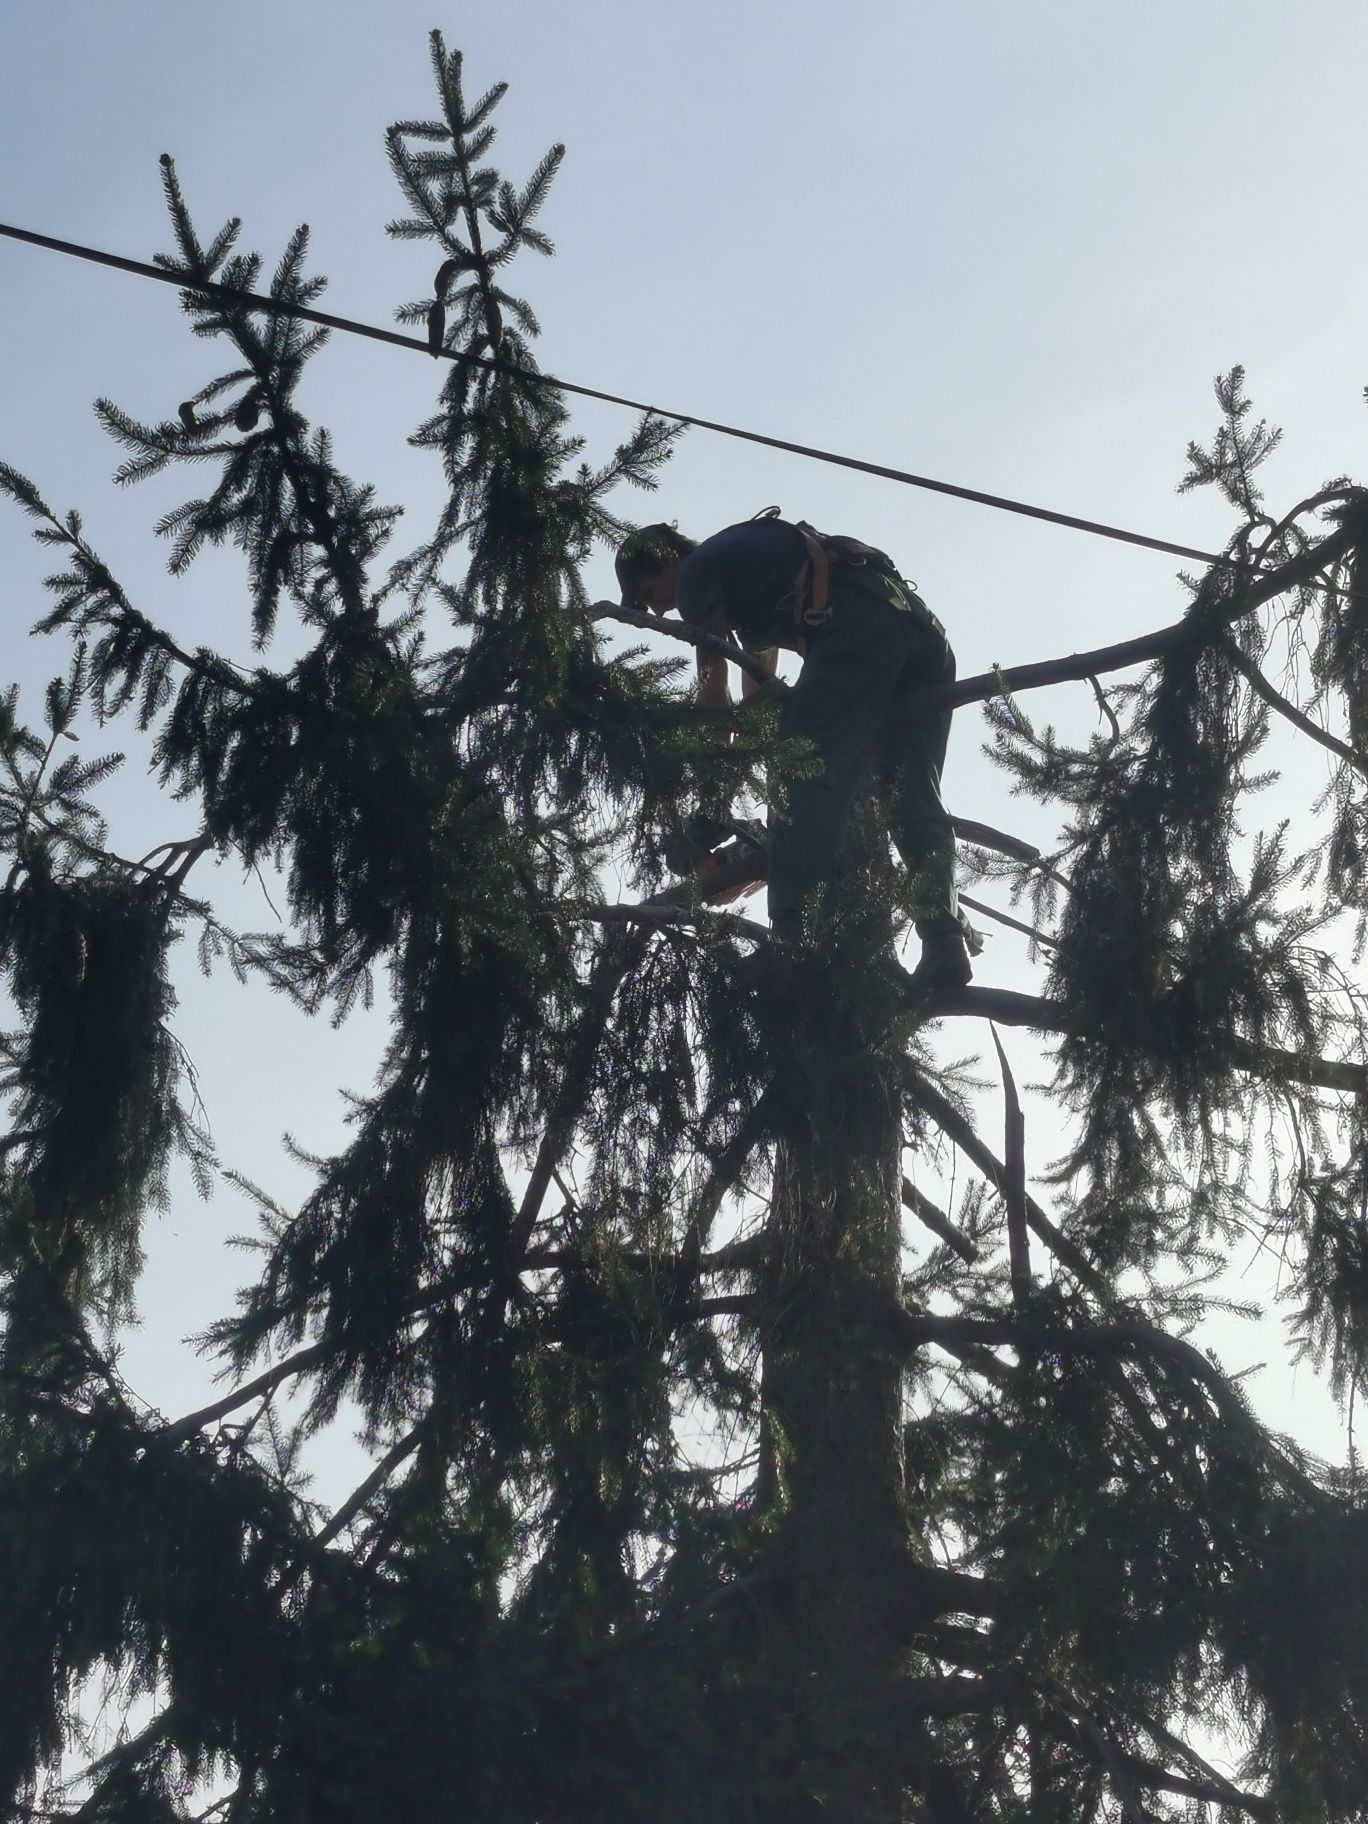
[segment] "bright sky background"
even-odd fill
[[[434,112],[425,33],[435,24],[466,53],[469,94],[508,79],[495,161],[517,182],[555,139],[569,152],[542,222],[559,254],[513,270],[543,322],[542,365],[568,379],[1202,546],[1224,543],[1230,518],[1214,497],[1174,497],[1187,440],[1214,428],[1211,376],[1243,361],[1258,413],[1286,425],[1287,443],[1265,474],[1280,509],[1336,474],[1365,475],[1365,323],[1368,10],[1357,0],[1165,0],[1128,8],[1059,0],[842,0],[476,1],[446,15],[430,4],[53,0],[0,18],[0,220],[145,258],[168,245],[156,158],[171,151],[204,234],[235,212],[270,266],[298,220],[312,223],[314,264],[332,278],[324,307],[377,323],[431,288],[433,255],[382,233],[401,206],[381,146],[389,121]],[[218,354],[185,333],[172,291],[0,240],[0,455],[30,475],[56,507],[80,506],[90,535],[146,611],[184,640],[247,652],[246,613],[233,562],[215,560],[173,584],[149,528],[181,484],[118,494],[108,481],[116,459],[89,412],[102,392],[141,416],[164,419],[217,368]],[[673,461],[658,501],[623,502],[702,535],[769,504],[889,548],[947,624],[964,674],[1119,639],[1175,619],[1185,602],[1173,561],[694,432]],[[279,1160],[280,1128],[323,1151],[339,1141],[337,1083],[367,1086],[375,1029],[321,1033],[222,976],[204,984],[187,968],[178,1030],[195,1057],[223,1157],[289,1196],[305,1182]],[[440,381],[426,361],[342,336],[315,362],[307,403],[335,431],[344,467],[407,506],[415,539],[437,511],[438,465],[404,446]],[[193,1403],[207,1372],[174,1341],[219,1313],[248,1266],[221,1253],[251,1211],[228,1193],[207,1210],[186,1197],[151,1232],[144,1329],[125,1359],[133,1382],[174,1409]],[[18,513],[0,509],[4,674],[38,687],[66,658],[23,639],[42,607],[43,557]],[[946,792],[957,813],[1049,838],[980,757],[972,711],[957,721]],[[134,770],[111,798],[115,847],[133,855],[193,831],[188,815],[153,803]],[[1338,1458],[1344,1432],[1306,1375],[1258,1382],[1260,1409]],[[979,979],[1032,989],[1021,943],[996,937]],[[632,421],[607,407],[574,408],[592,455],[608,453]],[[223,870],[205,879],[247,926],[269,925],[270,909]],[[1221,1344],[1231,1367],[1277,1352],[1277,1327]],[[1086,686],[1031,702],[1043,716],[1090,718]],[[1031,1047],[1020,1033],[1008,1045],[1029,1075]],[[589,579],[596,594],[612,581],[606,554]],[[1035,1167],[1054,1149],[1027,1126]]]

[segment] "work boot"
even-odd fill
[[[923,941],[921,958],[912,975],[913,986],[921,990],[940,991],[966,987],[972,979],[973,973],[968,947],[962,934],[958,929],[927,935]]]

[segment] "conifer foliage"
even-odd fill
[[[1239,369],[1217,384],[1222,423],[1183,485],[1219,487],[1238,517],[1228,563],[1193,581],[1186,618],[1154,636],[1140,679],[1096,681],[1135,656],[1087,655],[1107,732],[1073,747],[987,679],[993,752],[1014,783],[1066,820],[1052,856],[978,826],[966,865],[1028,907],[1049,967],[1037,999],[981,987],[928,1003],[895,961],[907,890],[872,822],[809,948],[671,885],[663,859],[693,817],[781,787],[804,757],[776,743],[774,684],[728,715],[695,706],[679,664],[612,639],[580,578],[594,543],[621,534],[619,484],[651,489],[673,434],[650,416],[595,467],[535,363],[536,316],[509,284],[549,243],[539,224],[562,148],[517,185],[490,164],[503,83],[469,103],[460,56],[432,37],[437,112],[392,126],[385,143],[406,211],[388,231],[430,256],[433,288],[398,312],[452,360],[416,444],[439,455],[448,486],[438,522],[396,555],[397,511],[347,474],[298,397],[327,333],[289,313],[321,294],[301,227],[269,274],[270,316],[196,288],[262,286],[235,219],[205,238],[168,159],[162,171],[185,313],[224,371],[148,420],[101,400],[125,484],[197,464],[201,489],[157,523],[177,577],[210,545],[241,552],[254,665],[180,644],[140,610],[69,514],[6,465],[0,484],[58,562],[40,632],[71,645],[37,729],[0,702],[0,958],[15,1025],[3,1042],[9,1128],[0,1143],[0,1784],[19,1818],[356,1824],[382,1816],[514,1824],[976,1821],[1368,1817],[1368,1514],[1361,1485],[1265,1432],[1220,1364],[1186,1339],[1214,1271],[1253,1222],[1285,1253],[1295,1342],[1351,1401],[1368,1367],[1368,1046],[1346,957],[1365,935],[1368,495],[1341,481],[1275,519],[1254,477],[1278,436],[1250,416]],[[210,1408],[168,1419],[120,1378],[116,1336],[133,1314],[143,1221],[183,1156],[208,1194],[224,1194],[174,1027],[173,966],[193,939],[202,963],[338,1020],[382,982],[390,1032],[380,1071],[298,1210],[259,1192],[260,1274],[204,1341],[230,1377]],[[1048,1210],[1027,1189],[1007,1055],[1008,1138],[1000,1157],[928,1038],[944,1017],[987,1016],[1055,1035],[1058,1101],[1075,1119]],[[203,829],[136,862],[114,853],[92,798],[119,758],[86,759],[73,729],[130,722],[152,737],[157,779]],[[1331,782],[1296,830],[1246,828],[1273,724],[1324,758]],[[281,870],[286,936],[232,930],[190,876],[210,853]],[[331,1514],[307,1499],[303,1465],[344,1404],[361,1412],[375,1467]],[[951,1212],[919,1188],[953,1151],[974,1180]],[[128,1709],[112,1740],[88,1732],[100,1692]],[[1245,1756],[1234,1773],[1206,1756],[1221,1733]]]

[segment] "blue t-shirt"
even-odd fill
[[[793,592],[803,571],[808,550],[794,526],[772,519],[747,521],[726,528],[700,543],[681,563],[676,586],[676,606],[687,625],[698,627],[717,609],[745,646],[757,648],[773,645],[782,634],[793,632]]]

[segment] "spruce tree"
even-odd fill
[[[71,645],[34,728],[12,692],[0,713],[0,958],[16,1024],[4,1041],[11,1126],[0,1144],[0,1782],[18,1816],[148,1824],[204,1814],[262,1824],[453,1818],[487,1824],[1174,1819],[1368,1817],[1368,1520],[1360,1487],[1261,1427],[1236,1380],[1186,1338],[1239,1234],[1255,1219],[1286,1253],[1295,1342],[1351,1401],[1368,1354],[1367,1053],[1353,974],[1368,915],[1368,494],[1342,481],[1274,515],[1255,478],[1277,435],[1252,419],[1238,368],[1219,383],[1219,432],[1188,451],[1187,485],[1220,488],[1236,517],[1226,561],[1191,579],[1186,615],[1144,641],[960,683],[952,700],[986,703],[993,750],[1012,784],[1064,818],[1056,852],[966,825],[965,866],[1027,908],[1046,976],[1038,998],[981,986],[928,1001],[897,961],[909,892],[869,805],[847,874],[799,949],[667,870],[692,817],[782,792],[810,758],[776,740],[777,683],[728,714],[698,708],[679,660],[626,644],[580,580],[591,549],[625,531],[623,483],[651,489],[674,433],[649,415],[599,467],[585,459],[561,393],[537,374],[533,310],[508,288],[515,259],[552,250],[538,223],[561,148],[518,186],[489,162],[502,84],[469,102],[459,57],[433,36],[436,112],[389,129],[401,242],[419,242],[434,288],[398,312],[455,358],[416,442],[441,458],[448,491],[437,525],[395,557],[396,510],[345,474],[297,394],[326,333],[291,312],[321,294],[301,228],[269,273],[232,221],[205,238],[168,160],[162,172],[185,311],[221,368],[190,401],[97,407],[130,482],[193,463],[210,479],[157,525],[180,576],[207,545],[240,550],[257,665],[181,645],[141,612],[69,513],[7,465],[0,481],[57,562],[41,632]],[[208,1194],[219,1177],[174,1030],[174,969],[191,945],[254,994],[285,992],[306,1019],[340,1018],[382,982],[390,1035],[377,1079],[298,1210],[258,1193],[262,1271],[204,1342],[231,1377],[210,1407],[166,1416],[122,1381],[116,1338],[135,1310],[142,1222],[184,1157]],[[1026,1188],[1018,1092],[999,1046],[1006,1143],[987,1142],[966,1075],[937,1063],[940,1022],[982,1017],[1051,1034],[1071,1139],[1043,1206]],[[158,782],[203,828],[137,863],[113,853],[93,798],[112,764],[63,745],[79,718],[150,732]],[[1330,783],[1298,827],[1253,838],[1242,825],[1274,721],[1327,751]],[[287,935],[232,930],[193,871],[211,853],[281,870]],[[301,1471],[345,1403],[362,1411],[375,1467],[331,1514],[308,1501]],[[1093,678],[1107,730],[1078,746],[1030,719],[1031,688]],[[75,1759],[101,1678],[129,1704],[128,1726],[87,1765]],[[907,1174],[954,1148],[974,1174],[957,1210],[941,1209]],[[1236,1777],[1211,1766],[1203,1744],[1221,1733],[1244,1746]],[[267,314],[204,288],[263,285],[280,309]],[[301,656],[275,670],[268,655],[283,616]],[[1264,1153],[1270,1111],[1294,1145]]]

